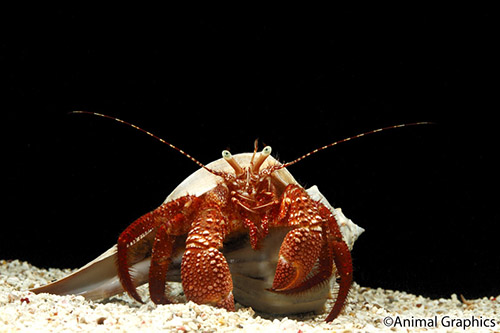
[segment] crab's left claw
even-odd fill
[[[327,323],[333,321],[340,313],[347,297],[352,283],[352,261],[350,252],[346,244],[342,238],[337,238],[330,233],[327,234],[325,243],[321,244],[321,237],[309,232],[304,233],[304,227],[290,231],[286,236],[281,248],[279,259],[272,287],[270,291],[289,294],[296,293],[308,290],[329,280],[333,271],[333,261],[337,270],[338,277],[337,282],[339,286],[335,303],[326,319]],[[309,274],[317,260],[318,266],[314,274]]]
[[[302,283],[313,267],[319,256],[322,245],[322,239],[321,230],[311,230],[307,226],[289,231],[284,240],[281,246],[279,254],[279,259],[271,291],[280,292],[284,292],[294,289]]]
[[[318,207],[316,202],[312,200],[302,187],[295,185],[288,185],[283,194],[281,207],[278,216],[280,223],[284,226],[295,227],[288,232],[281,246],[279,254],[279,259],[271,291],[280,292],[284,292],[292,290],[298,286],[304,281],[318,259],[323,243],[322,219],[319,215]]]
[[[311,199],[303,189],[290,184],[285,191],[279,218],[288,226],[300,226],[288,232],[280,248],[279,257],[273,284],[269,290],[274,292],[289,293],[295,293],[310,289],[329,280],[333,272],[333,261],[337,270],[339,288],[335,304],[326,319],[327,323],[333,320],[340,314],[352,284],[352,261],[349,249],[343,238],[333,212],[322,203]],[[315,271],[311,272],[316,263],[318,263]]]

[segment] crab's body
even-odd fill
[[[352,280],[352,266],[350,253],[333,214],[325,205],[312,199],[302,187],[289,181],[283,181],[277,173],[283,166],[277,162],[269,164],[270,147],[265,147],[261,153],[254,152],[248,161],[238,161],[227,151],[222,152],[224,159],[233,171],[215,170],[205,165],[204,169],[220,179],[212,183],[211,188],[199,194],[189,193],[189,185],[177,198],[173,197],[155,210],[139,218],[120,235],[117,245],[118,256],[118,275],[125,290],[138,301],[142,302],[130,273],[130,266],[147,256],[151,256],[149,275],[149,288],[151,300],[158,304],[172,303],[165,291],[166,275],[174,257],[182,248],[181,275],[182,285],[187,299],[202,304],[208,304],[234,311],[233,281],[227,260],[221,251],[224,243],[248,234],[252,249],[257,251],[271,229],[290,228],[281,245],[273,282],[269,290],[278,293],[297,293],[328,282],[334,271],[334,261],[338,273],[339,289],[336,302],[329,316],[330,321],[338,315],[347,296]]]
[[[31,291],[61,294],[79,294],[91,299],[106,298],[124,291],[138,301],[143,302],[135,287],[148,282],[151,300],[157,304],[171,303],[167,290],[166,281],[180,281],[187,300],[234,310],[234,298],[247,305],[261,311],[280,314],[321,311],[331,291],[334,275],[337,289],[335,302],[325,321],[333,321],[342,310],[352,283],[352,261],[350,251],[354,242],[363,230],[346,218],[339,209],[334,209],[314,186],[306,190],[300,186],[286,168],[313,154],[343,142],[390,129],[431,123],[423,122],[394,125],[369,131],[323,146],[283,165],[270,156],[271,147],[267,146],[258,154],[256,141],[254,152],[232,156],[228,151],[223,151],[223,158],[205,165],[175,146],[147,131],[120,119],[94,112],[74,111],[112,119],[141,131],[183,154],[201,167],[178,186],[159,207],[136,220],[120,236],[115,246],[68,277]]]
[[[224,151],[224,158],[210,163],[191,175],[174,190],[160,207],[136,220],[121,235],[116,246],[71,276],[55,283],[35,290],[62,294],[77,293],[93,299],[107,297],[125,290],[138,301],[142,301],[135,287],[148,281],[151,299],[157,304],[170,303],[165,288],[165,281],[181,281],[187,299],[202,304],[208,304],[234,310],[234,296],[241,303],[262,311],[273,313],[294,313],[321,310],[330,294],[332,276],[337,275],[338,290],[336,302],[326,320],[333,320],[341,311],[352,281],[352,266],[349,248],[362,230],[329,205],[316,187],[306,190],[300,186],[286,168],[270,156],[270,147],[266,147],[261,153],[246,153],[233,156]],[[344,238],[340,231],[344,227]]]

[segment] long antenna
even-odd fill
[[[373,130],[369,131],[350,137],[334,142],[316,149],[290,162],[285,163],[280,166],[280,169],[285,168],[298,162],[318,152],[341,143],[362,137],[368,135],[384,131],[386,130],[398,128],[410,126],[434,124],[433,122],[416,122],[414,123],[410,123],[404,124],[394,125]]]
[[[146,134],[167,145],[173,149],[177,151],[188,158],[195,163],[206,170],[216,175],[221,176],[220,173],[207,167],[202,163],[181,149],[150,132],[145,130],[138,126],[118,118],[99,113],[86,111],[72,111],[71,114],[88,114],[101,117],[110,119],[126,125],[138,130]]]

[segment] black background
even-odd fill
[[[349,10],[321,9],[264,15],[267,9],[196,13],[171,9],[122,7],[113,9],[50,9],[16,12],[4,11],[0,58],[3,162],[3,215],[0,232],[0,259],[23,259],[42,267],[79,267],[114,245],[120,232],[137,217],[157,207],[178,183],[197,169],[196,165],[170,148],[137,131],[109,120],[87,115],[67,114],[74,109],[100,112],[132,122],[177,145],[204,163],[218,159],[223,148],[235,153],[252,151],[254,139],[273,147],[273,155],[287,162],[320,146],[369,130],[400,123],[431,121],[437,124],[392,130],[346,143],[317,154],[289,168],[304,186],[316,184],[334,206],[341,207],[347,216],[366,230],[353,249],[355,280],[363,286],[391,288],[436,297],[457,293],[472,298],[499,294],[498,208],[497,113],[498,75],[494,73],[498,59],[493,50],[499,40],[493,29],[496,18],[488,8],[355,9]]]

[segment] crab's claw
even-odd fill
[[[287,234],[280,248],[279,257],[273,284],[269,291],[285,293],[296,293],[310,289],[315,286],[329,281],[333,273],[333,261],[337,270],[339,287],[335,303],[325,321],[331,321],[337,317],[341,311],[349,292],[352,282],[352,261],[349,249],[343,238],[333,212],[324,204],[314,200],[300,187],[290,184],[284,192],[280,214],[280,221],[289,226],[298,226]]]
[[[307,226],[289,231],[284,240],[280,249],[279,258],[273,283],[271,290],[278,292],[284,292],[292,290],[301,284],[305,279],[313,267],[319,256],[322,245],[322,237],[321,230],[311,230]]]
[[[324,239],[323,234],[323,220],[319,213],[317,202],[311,198],[303,188],[297,185],[288,185],[285,190],[282,196],[281,205],[278,215],[278,219],[283,226],[294,227],[287,234],[281,246],[279,254],[279,259],[271,291],[280,292],[284,292],[292,290],[301,285],[311,271],[319,257]]]
[[[341,312],[350,289],[352,282],[352,261],[350,252],[346,244],[342,239],[332,239],[330,234],[326,237],[309,232],[305,232],[301,228],[290,231],[285,238],[280,251],[280,255],[271,291],[288,294],[297,293],[308,290],[314,287],[330,280],[333,272],[333,261],[337,270],[339,287],[335,303],[326,319],[327,322],[333,321]],[[314,273],[310,273],[316,261],[318,263],[317,268]],[[326,238],[326,242],[321,245],[322,238]],[[301,235],[302,236],[300,243],[298,240]]]

